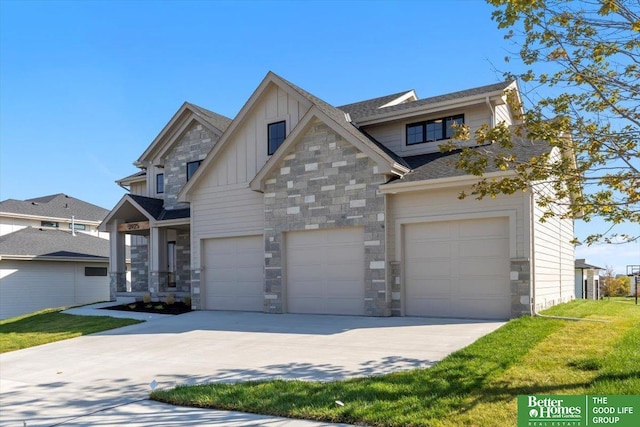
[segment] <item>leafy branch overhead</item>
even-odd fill
[[[483,126],[475,131],[476,146],[464,148],[457,167],[479,177],[492,170],[509,171],[500,178],[482,178],[470,194],[479,198],[529,190],[532,184],[550,191],[537,191],[536,203],[545,209],[545,216],[582,217],[586,222],[595,216],[602,216],[612,227],[589,236],[585,243],[630,241],[640,238],[640,227],[635,235],[615,235],[615,225],[626,222],[640,225],[640,2],[636,0],[601,0],[585,1],[557,0],[488,0],[495,8],[493,18],[519,50],[514,56],[505,58],[508,62],[516,56],[525,67],[523,72],[504,74],[509,79],[517,79],[530,90],[521,92],[524,100],[516,90],[505,92],[505,99],[514,113],[512,127],[499,122],[495,127]],[[517,158],[513,153],[514,144],[538,146],[544,142],[551,148],[528,158]],[[459,141],[472,138],[467,127],[458,125],[455,136]],[[454,141],[440,147],[444,151],[460,148]]]

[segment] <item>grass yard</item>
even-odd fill
[[[0,320],[0,353],[8,352],[94,333],[117,328],[142,322],[138,320],[115,318],[103,316],[80,316],[61,313],[61,309],[49,309],[18,317]]]
[[[152,392],[151,399],[178,405],[225,409],[289,417],[375,426],[491,426],[516,424],[516,395],[521,394],[640,394],[640,306],[612,301],[576,301],[544,311],[546,315],[604,319],[609,322],[569,321],[537,317],[516,319],[464,349],[454,353],[429,369],[420,369],[381,376],[323,383],[278,380],[274,381],[188,386]]]

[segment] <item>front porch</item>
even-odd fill
[[[168,295],[173,295],[177,301],[185,301],[191,296],[190,239],[190,214],[189,209],[164,210],[162,199],[156,199],[140,196],[126,195],[111,212],[101,226],[110,233],[110,293],[111,299],[132,297],[139,300],[149,295],[153,301],[164,300]],[[130,281],[126,280],[127,273],[125,260],[126,240],[130,240],[131,266]]]

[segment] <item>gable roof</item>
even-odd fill
[[[101,262],[107,262],[109,255],[109,241],[77,231],[74,236],[71,231],[54,230],[46,230],[28,227],[0,237],[0,257],[4,258],[35,259],[39,258],[54,259],[89,259]]]
[[[185,101],[182,105],[151,143],[134,164],[140,167],[144,165],[157,155],[161,155],[168,150],[191,122],[195,120],[203,125],[212,132],[221,136],[233,120],[226,117]]]
[[[350,122],[345,112],[334,107],[317,97],[274,73],[269,71],[235,118],[192,177],[183,188],[177,198],[181,201],[187,201],[188,194],[197,184],[202,176],[214,160],[218,152],[224,149],[231,136],[269,85],[274,84],[301,100],[311,108],[300,121],[287,137],[288,140],[299,128],[308,124],[312,115],[323,121],[330,121],[343,131],[344,137],[362,146],[367,147],[389,163],[389,170],[395,165],[408,171],[408,167],[401,157],[392,152],[369,136],[365,134]],[[275,163],[284,150],[279,149],[287,143],[286,139],[282,146],[276,151],[262,168],[261,172]]]
[[[61,193],[24,200],[8,199],[0,202],[0,214],[12,214],[37,217],[48,218],[66,219],[70,220],[73,215],[76,221],[83,221],[98,222],[102,221],[109,211],[106,209]]]
[[[194,110],[202,114],[203,118],[213,126],[222,131],[225,131],[232,121],[232,119],[199,106],[189,102],[184,103],[188,105]]]
[[[190,218],[190,208],[174,209],[168,210],[164,208],[164,201],[161,199],[152,198],[138,195],[126,195],[137,202],[139,206],[155,219],[160,221],[163,220],[175,219]]]
[[[318,109],[332,119],[360,142],[379,152],[382,156],[387,156],[392,163],[397,163],[404,167],[409,167],[401,158],[393,152],[360,129],[350,121],[344,111],[332,106],[326,102],[304,90],[290,82],[274,74],[277,77],[315,105]]]
[[[144,221],[148,220],[152,223],[155,221],[180,220],[188,219],[190,216],[190,208],[174,209],[164,209],[164,199],[153,198],[144,196],[129,194],[125,194],[116,205],[103,220],[99,227],[99,231],[108,231],[107,225],[115,218],[125,218],[126,221]]]

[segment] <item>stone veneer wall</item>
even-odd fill
[[[133,292],[148,291],[148,239],[143,236],[133,236],[139,241],[144,243],[132,244],[131,247],[131,291]]]
[[[510,262],[510,270],[511,302],[511,317],[514,318],[532,314],[530,304],[531,300],[530,295],[530,288],[531,284],[530,277],[530,261],[527,259],[512,258]]]
[[[176,209],[189,207],[189,205],[184,203],[178,203],[177,198],[178,194],[187,182],[187,178],[186,163],[193,161],[203,160],[211,149],[219,137],[197,122],[194,122],[187,130],[176,144],[165,157],[164,176],[165,181],[164,194],[164,203],[166,209]]]
[[[177,268],[176,277],[176,292],[185,292],[190,293],[191,285],[191,269],[190,264],[191,260],[190,239],[190,231],[177,231],[176,248],[176,264]]]
[[[384,182],[384,176],[378,172],[375,163],[323,123],[316,121],[297,144],[293,152],[286,156],[273,174],[266,179],[264,195],[265,205],[265,295],[264,312],[280,313],[284,311],[282,244],[287,231],[310,230],[359,226],[364,226],[365,284],[364,314],[372,316],[387,316],[391,314],[390,298],[386,277],[385,244],[385,198],[377,193],[378,186]]]

